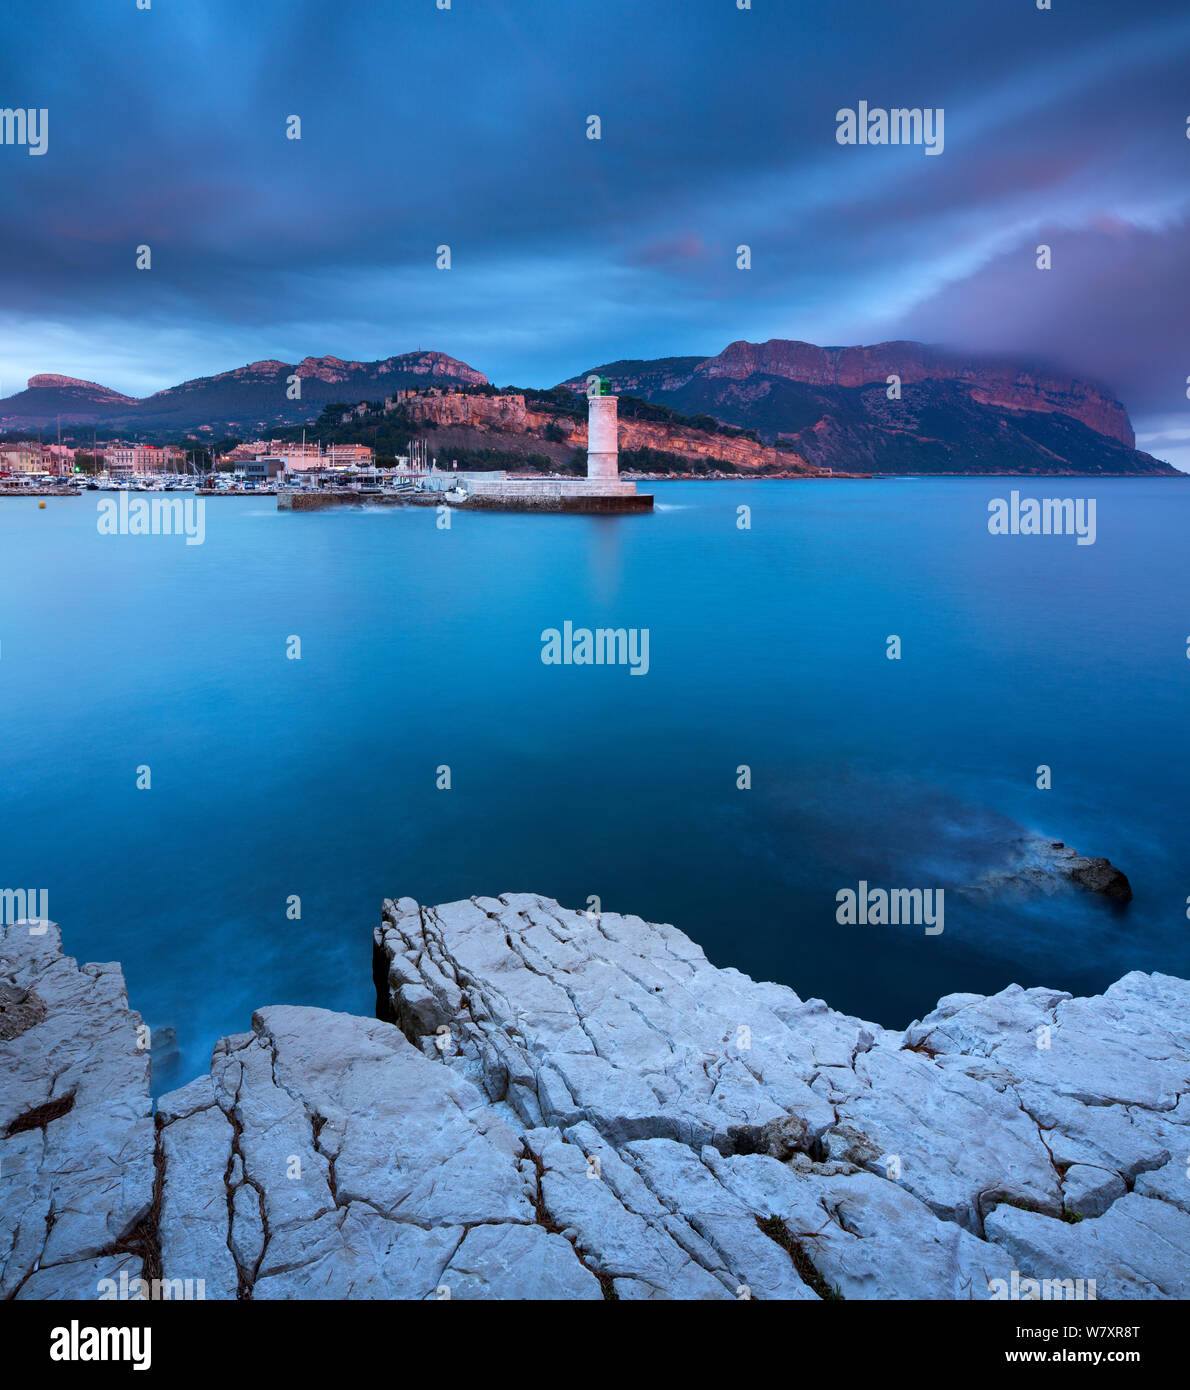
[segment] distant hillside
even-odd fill
[[[1100,385],[1018,363],[968,358],[913,342],[890,342],[871,347],[823,348],[800,342],[773,340],[763,344],[736,342],[714,358],[616,362],[588,369],[562,384],[579,391],[591,372],[608,377],[614,391],[631,392],[689,415],[708,415],[725,423],[754,430],[763,441],[787,443],[812,465],[839,471],[905,473],[971,473],[1176,474],[1177,470],[1134,448],[1134,435],[1125,407]],[[888,399],[887,378],[896,375],[901,380],[901,399]]]
[[[324,444],[366,444],[379,459],[407,452],[411,439],[426,440],[431,457],[466,468],[585,473],[588,429],[585,399],[561,387],[549,391],[461,387],[446,391],[430,389],[407,393],[391,408],[350,408],[345,402],[328,406],[313,427],[313,433]],[[624,394],[619,399],[619,440],[621,469],[656,473],[799,473],[816,472],[792,448],[764,446],[753,435],[702,417],[687,418],[665,406]],[[279,433],[294,439],[301,433],[292,427]]]
[[[710,468],[721,460],[736,468],[864,473],[1180,474],[1170,466],[1137,449],[1126,408],[1104,387],[1035,365],[971,357],[913,342],[891,342],[865,347],[828,347],[777,339],[761,344],[735,341],[717,356],[626,359],[591,368],[550,391],[528,390],[528,421],[510,429],[498,410],[491,420],[434,420],[435,407],[420,404],[404,423],[390,418],[376,444],[386,450],[419,422],[462,433],[438,441],[473,457],[509,454],[507,443],[484,434],[524,435],[510,450],[560,462],[564,453],[585,446],[570,422],[535,418],[580,394],[590,373],[606,376],[621,399],[622,450],[697,459]],[[58,422],[173,440],[200,430],[206,439],[255,437],[315,423],[326,406],[376,402],[410,387],[492,392],[485,375],[442,352],[421,350],[369,363],[311,356],[294,365],[270,359],[181,384],[137,401],[95,383],[54,375],[33,376],[26,390],[0,401],[0,430],[50,429]],[[888,399],[887,382],[893,375],[901,381],[900,399]],[[289,377],[301,380],[301,399],[288,399]]]
[[[551,459],[555,466],[585,467],[589,431],[584,400],[574,395],[565,401],[565,393],[473,392],[422,394],[403,403],[402,412],[420,435],[428,430],[434,449],[444,457],[455,457],[459,448],[471,453],[483,444],[514,452],[531,451],[539,459]],[[765,471],[812,472],[794,449],[764,446],[748,433],[720,425],[708,417],[685,417],[669,408],[624,393],[619,400],[619,444],[622,468],[654,472]]]
[[[615,381],[617,394],[627,394],[648,399],[665,392],[677,389],[689,381],[696,368],[709,359],[693,356],[641,360],[621,360],[593,370]],[[566,384],[578,384],[576,380]]]
[[[427,351],[400,355],[374,362],[349,362],[333,357],[308,357],[295,365],[267,359],[215,376],[188,381],[138,401],[95,384],[54,375],[32,376],[25,391],[0,400],[0,429],[18,430],[52,426],[60,416],[63,423],[99,424],[150,431],[191,430],[207,425],[216,434],[227,432],[250,434],[282,425],[312,422],[329,402],[380,399],[399,389],[418,386],[485,385],[487,377],[444,353]],[[288,378],[294,374],[301,380],[301,399],[287,399]]]
[[[59,375],[43,374],[29,378],[27,389],[11,397],[0,399],[0,428],[19,430],[51,425],[60,415],[63,421],[94,425],[135,412],[140,406],[138,401],[97,384]]]

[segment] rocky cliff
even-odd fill
[[[853,472],[1077,474],[1176,474],[1176,470],[1137,449],[1126,409],[1106,388],[1047,368],[972,357],[908,341],[853,347],[820,347],[804,342],[772,340],[761,344],[738,341],[711,358],[619,362],[589,369],[563,384],[578,390],[592,370],[607,377],[616,391],[637,394],[687,415],[707,414],[724,423],[754,430],[766,441],[788,441],[813,467]],[[899,377],[900,397],[888,398],[889,377]]]
[[[805,342],[774,339],[760,345],[740,340],[729,345],[722,353],[699,364],[690,375],[711,379],[741,380],[756,375],[777,377],[804,384],[849,387],[885,384],[889,375],[898,375],[903,385],[929,380],[962,382],[977,402],[1009,410],[1064,414],[1132,449],[1136,440],[1125,407],[1101,386],[1059,374],[998,360],[973,360],[913,341],[897,341],[868,346],[822,348]]]
[[[448,392],[434,395],[411,395],[400,402],[410,419],[450,430],[525,436],[534,452],[555,453],[558,462],[565,462],[576,448],[587,448],[588,420],[533,408],[521,393],[505,393],[494,396]],[[774,448],[743,438],[659,422],[621,418],[619,422],[619,446],[622,451],[654,450],[693,460],[724,461],[741,470],[753,471],[766,467],[796,472],[817,472],[795,450]],[[565,433],[555,450],[548,449],[547,428],[552,425]],[[492,438],[485,441],[489,447],[508,447],[508,441]],[[468,438],[459,433],[459,441],[473,447],[480,437]]]
[[[95,1297],[124,1275],[215,1298],[815,1299],[819,1298],[1184,1297],[1190,1292],[1190,983],[1162,975],[1130,974],[1094,999],[1014,986],[994,996],[952,995],[903,1033],[890,1031],[712,964],[680,930],[613,913],[593,918],[532,894],[510,894],[426,908],[407,898],[387,903],[374,943],[379,1020],[288,1006],[259,1010],[249,1031],[218,1043],[209,1074],[162,1098],[151,1119],[147,1051],[115,965],[79,965],[62,955],[56,926],[37,936],[22,922],[0,936],[0,1171],[0,1294],[17,1298]]]

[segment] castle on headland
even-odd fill
[[[466,473],[461,479],[466,502],[479,508],[584,512],[631,512],[652,510],[653,496],[638,493],[635,482],[619,478],[618,449],[618,398],[609,392],[607,380],[593,378],[588,389],[587,455],[587,478],[516,478],[503,473]],[[452,495],[459,495],[459,473],[430,474],[431,486],[439,479],[453,483]]]
[[[532,447],[544,453],[594,449],[589,440],[591,396],[586,416],[569,409],[561,411],[534,397],[515,391],[490,392],[435,387],[399,391],[384,400],[385,413],[403,409],[412,423],[459,432],[474,431],[477,446],[480,434],[503,434],[533,441]],[[742,431],[725,430],[713,432],[680,417],[665,419],[633,412],[616,421],[619,449],[638,455],[661,454],[687,461],[691,472],[725,471],[752,474],[779,472],[810,475],[819,472],[792,448],[767,445]],[[601,391],[593,400],[617,401],[612,391]],[[349,412],[345,419],[370,411],[366,403]],[[576,390],[573,398],[579,402],[584,394]],[[596,405],[596,411],[614,408]]]
[[[610,393],[605,379],[592,378],[588,388],[587,477],[511,476],[505,471],[474,471],[437,468],[413,468],[410,461],[396,472],[409,474],[406,485],[415,491],[394,491],[392,499],[427,504],[445,503],[475,510],[515,510],[608,513],[651,511],[653,495],[638,493],[636,483],[619,477],[618,397]],[[494,397],[461,393],[429,394],[400,392],[384,402],[388,410],[414,401],[430,403],[424,417],[438,424],[472,424],[481,419],[491,428],[493,407],[506,418],[508,429],[525,430],[527,419],[524,395],[512,394]],[[303,511],[358,500],[357,492],[319,487],[280,491],[278,507]],[[378,486],[374,500],[385,501],[385,490]]]

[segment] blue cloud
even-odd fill
[[[62,371],[140,393],[257,358],[325,353],[366,358],[432,345],[467,359],[498,382],[549,383],[606,358],[714,352],[734,338],[798,337],[839,343],[902,335],[1046,357],[1107,381],[1136,407],[1165,415],[1178,408],[1155,382],[1186,374],[1185,313],[1162,311],[1182,293],[1187,221],[1184,69],[1190,29],[1181,0],[1150,0],[1142,13],[1102,0],[1045,11],[967,1],[825,6],[757,1],[749,12],[721,0],[665,5],[508,0],[353,6],[325,0],[229,0],[120,6],[64,0],[20,6],[0,60],[0,103],[50,110],[50,153],[40,160],[0,146],[0,379],[7,394],[35,371]],[[926,160],[919,149],[842,148],[835,143],[835,110],[858,102],[946,108],[946,154]],[[1028,254],[1042,234],[1056,241],[1055,269],[1043,286]],[[153,270],[135,271],[135,246],[153,246]],[[735,269],[737,244],[753,247],[753,270]],[[452,246],[453,269],[434,269],[439,244]],[[285,139],[286,117],[301,116],[302,140]],[[591,113],[603,120],[602,141],[584,138]]]

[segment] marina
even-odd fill
[[[606,514],[644,513],[653,511],[653,494],[638,492],[635,481],[619,477],[618,398],[609,393],[607,380],[592,378],[589,408],[589,445],[586,477],[532,474],[517,475],[498,470],[439,469],[422,441],[415,441],[394,468],[378,468],[370,461],[341,463],[334,453],[296,451],[289,456],[257,454],[237,470],[192,474],[165,472],[52,474],[36,471],[0,476],[0,496],[69,496],[92,492],[151,493],[179,491],[201,496],[276,496],[278,510],[305,512],[360,503],[462,508],[470,510]]]
[[[512,476],[502,471],[439,470],[421,453],[404,466],[385,472],[374,469],[346,475],[302,473],[297,486],[280,486],[277,492],[279,510],[307,511],[366,502],[459,507],[469,510],[486,510],[606,514],[651,512],[654,496],[638,492],[635,482],[619,477],[617,397],[608,392],[608,382],[593,377],[588,397],[589,441],[587,477]]]

